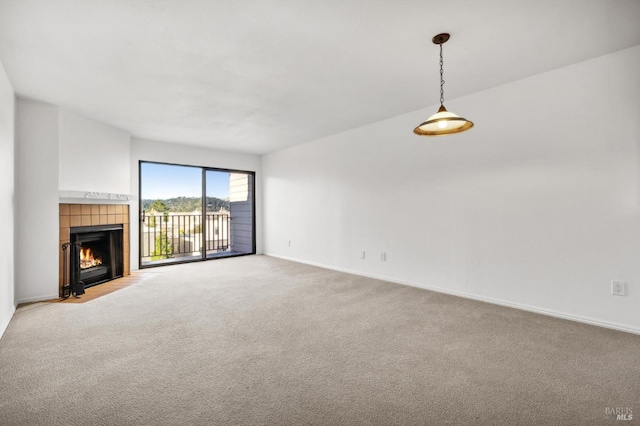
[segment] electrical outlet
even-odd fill
[[[612,295],[625,296],[626,294],[626,282],[622,281],[611,281],[611,293]]]
[[[361,254],[360,259],[365,259],[365,251],[361,251]]]
[[[290,248],[291,244],[291,240],[288,240],[288,245]]]
[[[381,255],[381,261],[386,261],[386,252],[382,252]]]

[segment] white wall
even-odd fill
[[[436,106],[263,156],[265,253],[449,292],[484,299],[632,331],[640,332],[640,86],[640,45],[636,47],[445,103],[449,109],[476,122],[476,127],[467,133],[439,138],[422,138],[411,134],[414,127],[435,111]],[[611,279],[628,281],[628,297],[610,295]],[[387,252],[387,262],[380,261],[381,252]],[[365,260],[360,259],[360,251],[366,250]]]
[[[58,108],[52,105],[18,98],[17,107],[16,133],[17,137],[16,154],[16,249],[15,290],[17,303],[58,297],[59,209],[58,186]]]
[[[256,227],[257,253],[262,253],[262,218],[260,214],[262,210],[261,177],[261,156],[227,152],[183,145],[158,142],[132,138],[131,143],[131,187],[134,194],[138,197],[139,179],[139,160],[206,167],[219,168],[256,172]],[[130,235],[134,238],[138,235],[139,219],[139,206],[137,202],[130,205]],[[132,241],[131,248],[131,270],[138,269],[138,244]]]
[[[63,190],[131,194],[130,182],[130,134],[124,131],[65,110],[60,109],[59,116],[59,189]]]
[[[15,143],[14,129],[15,125],[15,95],[2,64],[0,64],[0,235],[2,235],[3,243],[0,247],[0,337],[2,336],[15,310],[14,283],[14,249],[15,201],[15,185],[14,172],[15,153],[14,149]]]

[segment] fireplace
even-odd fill
[[[125,204],[72,204],[60,203],[60,214],[59,289],[60,295],[64,296],[63,286],[71,283],[73,279],[84,281],[87,286],[95,285],[122,276],[128,276],[130,272],[129,215],[129,206]],[[66,243],[70,244],[65,256],[62,247]],[[70,269],[70,257],[75,262]],[[90,253],[86,250],[82,253],[81,249],[92,249]]]
[[[71,251],[70,256],[70,279],[71,283],[83,282],[85,287],[96,285],[123,276],[124,269],[123,260],[123,225],[101,225],[70,228]]]

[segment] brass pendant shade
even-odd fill
[[[421,136],[435,136],[452,134],[462,132],[472,128],[474,124],[470,121],[451,112],[447,111],[444,105],[444,95],[443,62],[442,45],[451,37],[446,32],[433,37],[432,42],[440,46],[440,78],[441,82],[440,87],[440,107],[436,113],[414,129],[415,134]]]
[[[428,118],[429,119],[414,129],[414,133],[421,136],[431,136],[446,135],[465,131],[474,126],[473,122],[466,120],[466,119],[448,111],[446,109],[442,104],[437,113]]]

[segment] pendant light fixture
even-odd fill
[[[443,50],[442,45],[449,40],[450,36],[448,33],[442,33],[433,37],[432,42],[440,47],[440,107],[437,113],[433,115],[426,121],[414,129],[414,133],[421,136],[434,136],[451,134],[465,131],[473,127],[473,123],[457,115],[446,110],[444,106],[444,94],[443,87],[444,83],[443,74]]]

